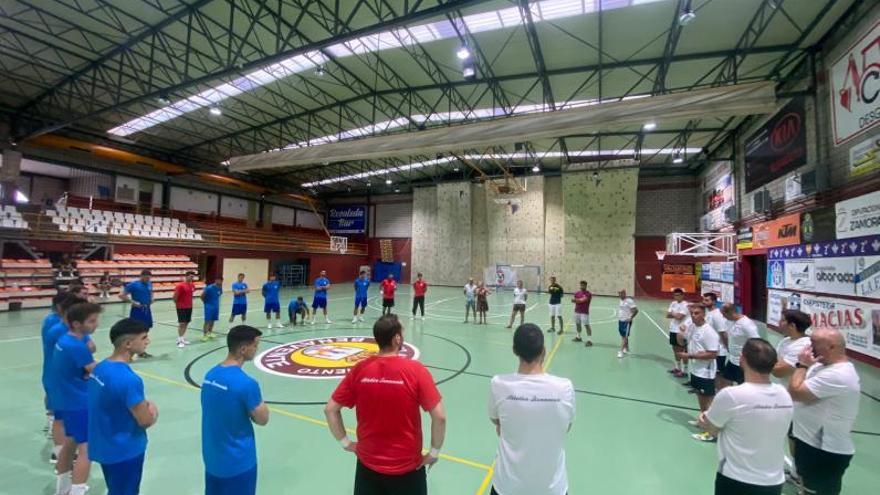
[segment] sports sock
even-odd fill
[[[71,485],[69,495],[85,495],[89,487],[83,483],[81,484],[75,484]]]
[[[56,475],[56,495],[68,495],[71,489],[71,477],[72,471],[67,471],[69,472],[61,473]]]

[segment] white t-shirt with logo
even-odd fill
[[[714,308],[706,314],[706,320],[719,335],[719,338],[722,333],[726,332],[730,322],[725,319],[718,308]],[[728,352],[727,348],[721,340],[719,340],[719,347],[718,356],[727,356]]]
[[[573,385],[570,380],[548,374],[534,375],[517,374],[496,375],[492,378],[488,409],[490,419],[499,420],[501,427],[493,483],[496,491],[505,495],[564,495],[568,490],[564,444],[566,435],[575,416],[575,401]]]
[[[728,360],[736,366],[740,366],[740,360],[742,349],[749,338],[760,338],[757,326],[750,318],[743,316],[740,319],[735,321],[728,329]]]
[[[634,309],[637,308],[636,304],[632,298],[628,297],[621,300],[619,298],[618,317],[619,321],[630,321],[633,317]]]
[[[819,400],[808,403],[796,402],[794,412],[793,433],[796,438],[814,447],[827,452],[848,455],[855,452],[851,436],[851,430],[858,412],[860,396],[860,380],[853,364],[847,361],[828,366],[818,363],[807,369],[805,385]]]
[[[688,308],[688,304],[685,300],[680,302],[674,301],[669,304],[668,312],[675,313],[680,313],[686,315],[681,319],[670,319],[669,332],[672,333],[680,333],[680,325],[684,324],[689,314]]]
[[[514,298],[513,305],[522,304],[526,304],[527,289],[523,288],[522,289],[518,288],[514,288],[513,292]]]
[[[783,361],[793,368],[797,363],[800,352],[807,346],[811,345],[810,338],[805,336],[795,339],[788,337],[783,338],[776,346],[777,359]],[[787,386],[791,377],[775,378],[774,379]]]
[[[718,392],[706,414],[708,421],[720,429],[718,439],[719,473],[731,479],[752,485],[773,486],[784,483],[784,451],[785,439],[793,413],[791,397],[785,388],[777,384],[748,383],[727,387]]]
[[[705,351],[718,351],[720,343],[720,339],[716,331],[708,323],[698,326],[692,322],[688,325],[685,337],[687,340],[687,350],[688,354],[694,354]],[[695,376],[708,379],[714,379],[717,371],[716,361],[714,358],[706,359],[702,359],[688,358],[688,367],[689,373]]]
[[[475,296],[475,291],[477,286],[475,285],[466,284],[464,287],[464,291],[466,296],[467,301],[474,300]]]

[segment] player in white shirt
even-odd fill
[[[713,292],[708,292],[702,295],[702,302],[703,306],[706,310],[706,322],[718,333],[720,340],[718,353],[716,357],[716,364],[717,370],[715,383],[716,387],[716,392],[722,389],[724,384],[721,374],[726,364],[728,352],[726,347],[723,342],[723,335],[726,331],[728,324],[727,320],[722,315],[718,306],[717,295]]]
[[[684,346],[686,340],[686,351],[678,352],[677,357],[686,359],[689,369],[690,385],[696,392],[700,411],[705,412],[709,407],[715,394],[715,377],[717,370],[715,359],[719,348],[719,336],[706,320],[705,308],[698,304],[689,305],[690,320],[686,325],[686,330],[683,335],[680,331],[677,335],[680,345]],[[702,441],[714,441],[715,437],[705,431],[691,436],[696,439]],[[697,427],[697,420],[688,422]]]
[[[526,308],[526,302],[529,294],[525,288],[522,280],[518,280],[516,286],[513,291],[514,297],[514,301],[509,323],[506,328],[511,329],[515,319],[516,314],[519,313],[520,317],[520,325],[524,324],[524,315]]]
[[[752,320],[743,314],[739,313],[735,305],[731,303],[727,303],[721,306],[721,312],[724,318],[731,322],[726,332],[722,336],[722,342],[727,346],[728,352],[728,359],[723,372],[723,377],[727,382],[740,384],[744,382],[744,377],[740,364],[740,356],[742,348],[747,340],[751,338],[760,338],[757,326]]]
[[[497,376],[491,380],[488,410],[490,420],[495,424],[499,439],[491,493],[495,495],[565,495],[568,490],[564,442],[575,416],[575,402],[573,385],[568,379],[547,374],[542,370],[546,351],[543,333],[536,324],[519,325],[514,333],[513,349],[519,360],[518,373]]]
[[[475,324],[477,320],[476,304],[475,293],[477,287],[474,282],[474,278],[470,278],[467,284],[464,285],[463,292],[466,298],[466,314],[465,318],[464,323],[468,323],[468,318],[471,310],[473,311],[474,319]]]
[[[804,348],[799,355],[795,370],[790,379],[788,389],[795,404],[793,423],[793,434],[795,438],[795,461],[798,473],[807,492],[822,495],[838,495],[841,491],[843,476],[855,452],[851,431],[858,412],[860,396],[860,380],[855,368],[846,355],[846,340],[837,329],[814,329],[810,337],[811,345]]]
[[[795,370],[800,352],[806,347],[810,345],[810,339],[806,334],[812,322],[809,315],[799,310],[788,309],[783,311],[779,324],[779,328],[786,336],[777,344],[776,351],[778,358],[777,362],[772,372],[772,376],[776,378],[776,381],[787,388],[789,379]],[[793,479],[799,480],[792,458],[786,457],[786,463]],[[789,432],[789,450],[793,457],[795,446],[794,438],[790,427]]]
[[[773,347],[764,339],[749,339],[743,347],[741,364],[744,374],[744,384],[728,387],[718,392],[710,408],[700,416],[699,422],[701,426],[718,437],[718,451],[719,465],[715,480],[715,495],[780,495],[785,480],[783,442],[793,414],[792,401],[785,388],[770,381],[770,374],[778,357]]]
[[[633,320],[639,311],[633,299],[627,296],[625,290],[620,290],[618,294],[619,295],[618,318],[618,328],[621,339],[621,347],[616,357],[622,358],[629,353],[629,339]]]
[[[671,345],[674,359],[674,367],[668,371],[677,377],[683,377],[688,376],[683,370],[687,362],[680,357],[680,353],[687,351],[686,349],[679,341],[678,334],[688,315],[688,304],[684,299],[684,293],[682,289],[677,288],[673,290],[673,300],[670,304],[666,314],[666,318],[671,320],[669,324],[669,344]]]

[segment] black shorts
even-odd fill
[[[669,336],[669,343],[671,346],[678,347],[683,347],[682,345],[678,343],[677,337],[680,333],[670,333]],[[686,340],[685,342],[685,347],[686,345]]]
[[[690,381],[691,387],[695,389],[700,395],[707,396],[715,396],[715,383],[713,379],[709,379],[696,376],[692,374],[690,376]]]
[[[818,449],[796,438],[795,443],[794,455],[797,472],[801,477],[805,488],[821,495],[836,495],[841,493],[843,476],[851,461],[853,455],[837,454]]]
[[[725,366],[722,375],[727,381],[734,382],[741,385],[744,381],[744,375],[741,367],[732,363],[733,362],[728,361]]]
[[[726,366],[727,358],[726,356],[716,356],[716,368],[718,372],[722,372]]]
[[[514,304],[513,307],[513,311],[516,312],[524,312],[526,308],[526,305],[524,304]]]
[[[376,472],[368,468],[358,461],[356,469],[354,488],[354,495],[374,495],[395,494],[418,495],[427,495],[426,469],[423,467],[411,472],[399,475],[390,475]]]
[[[190,323],[192,319],[192,308],[180,309],[182,308],[177,308],[177,315],[179,323]]]
[[[394,299],[387,299],[383,298],[382,303],[382,307],[385,308],[389,308],[394,307],[395,303]]]
[[[771,486],[765,486],[749,484],[726,477],[720,473],[716,473],[715,486],[715,495],[778,495],[782,493],[783,484]]]

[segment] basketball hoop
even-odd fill
[[[666,251],[655,251],[655,253],[657,257],[658,260],[663,261],[667,253]]]
[[[338,252],[341,254],[346,254],[347,248],[347,237],[339,236],[330,236],[330,250]]]

